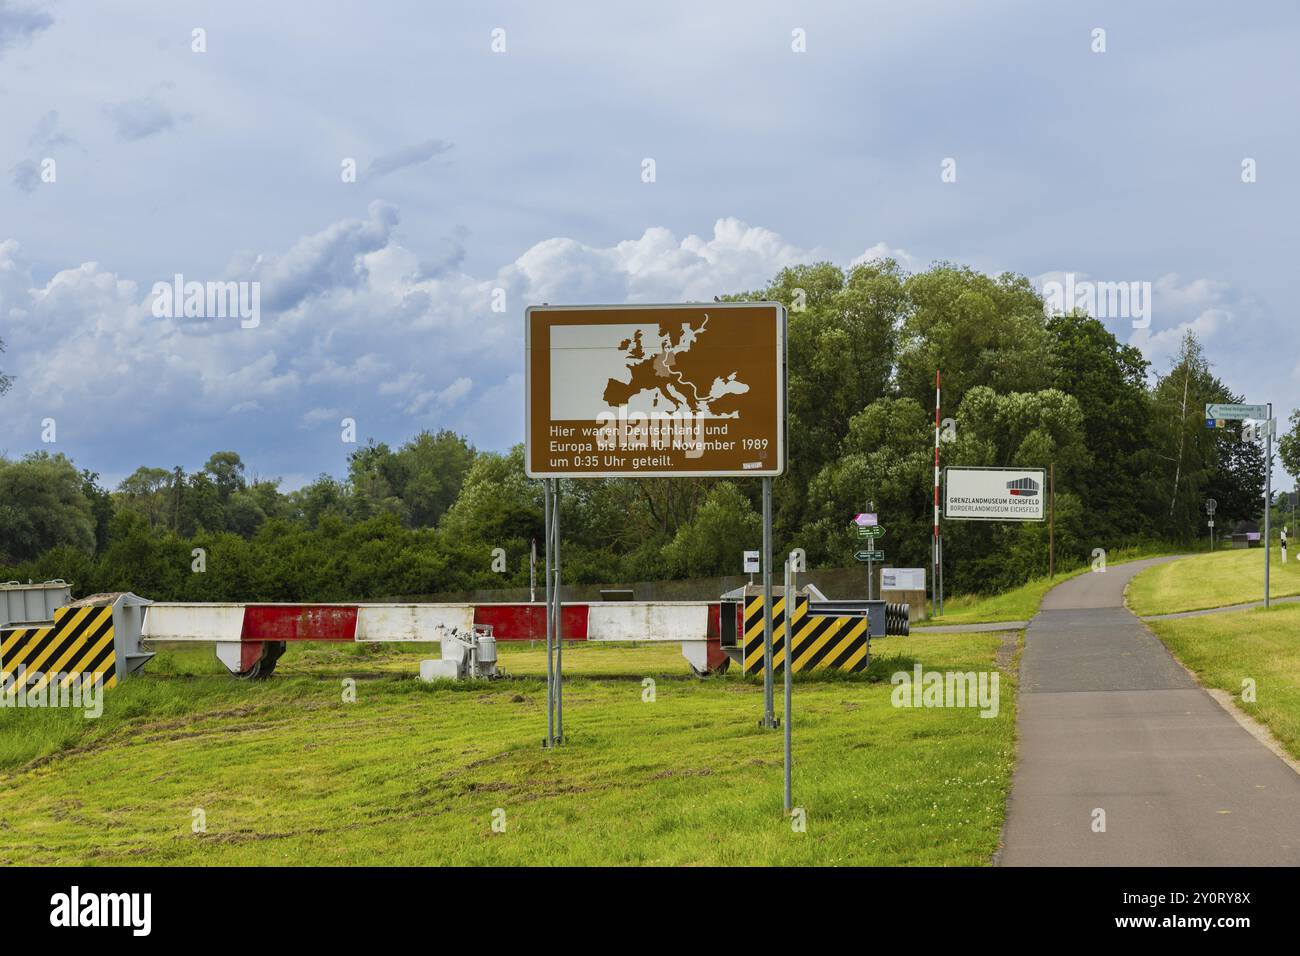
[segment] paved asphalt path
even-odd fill
[[[1018,721],[1019,753],[998,862],[1008,866],[1051,865],[1300,865],[1300,776],[1249,733],[1186,673],[1157,639],[1123,605],[1123,591],[1131,576],[1163,558],[1110,566],[1105,573],[1085,573],[1050,590],[1026,632],[1021,667]],[[1105,833],[1093,832],[1094,809],[1105,810]]]

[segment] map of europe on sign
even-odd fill
[[[528,310],[526,442],[529,474],[535,477],[566,475],[780,474],[784,467],[784,308],[777,303],[716,303],[705,305],[593,307],[533,307]]]
[[[721,335],[709,329],[710,316],[706,312],[698,321],[649,325],[612,324],[556,327],[552,331],[551,370],[552,382],[564,382],[564,388],[552,388],[551,413],[554,419],[594,419],[600,412],[626,406],[629,412],[688,412],[713,417],[739,418],[751,391],[727,349],[709,348],[708,338]]]

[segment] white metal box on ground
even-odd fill
[[[460,672],[460,661],[453,659],[440,659],[438,660],[421,660],[420,665],[419,678],[423,681],[431,681],[439,679],[458,679]]]

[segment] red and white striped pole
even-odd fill
[[[934,499],[933,536],[932,605],[936,614],[942,613],[941,596],[939,579],[940,571],[940,527],[939,523],[940,503],[940,435],[941,389],[940,371],[936,370],[935,434],[934,447]]]

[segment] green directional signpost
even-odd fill
[[[875,586],[874,575],[874,562],[883,562],[885,558],[885,552],[876,547],[880,534],[883,534],[883,528],[873,527],[871,530],[880,532],[878,534],[859,537],[867,537],[872,542],[869,548],[856,551],[854,557],[859,562],[866,563],[868,572],[868,600],[875,598],[874,591]]]
[[[868,505],[873,510],[855,515],[853,525],[856,535],[864,545],[869,545],[868,549],[855,551],[855,560],[867,563],[868,577],[868,600],[872,599],[874,586],[873,567],[874,562],[884,560],[884,552],[876,547],[879,538],[884,535],[885,529],[878,524],[878,517],[874,510],[874,501]]]
[[[1266,477],[1264,504],[1264,607],[1270,606],[1270,547],[1272,502],[1271,481],[1273,451],[1272,440],[1276,427],[1271,404],[1259,405],[1231,403],[1206,403],[1205,408],[1205,422],[1207,428],[1225,428],[1228,421],[1249,421],[1262,423],[1261,427],[1254,427],[1248,432],[1243,428],[1243,436],[1252,439],[1263,437],[1265,441]]]
[[[1225,403],[1206,404],[1205,416],[1207,420],[1267,420],[1270,416],[1270,405],[1264,405]]]

